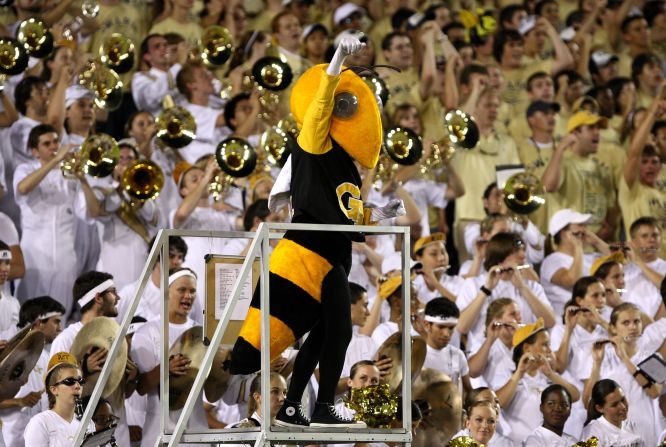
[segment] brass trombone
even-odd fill
[[[62,161],[60,166],[64,177],[68,179],[75,179],[82,173],[83,173],[99,178],[108,176],[112,173],[119,159],[119,146],[115,139],[107,134],[101,133],[89,136],[83,143],[78,151],[70,154]]]
[[[189,145],[196,137],[196,123],[194,118],[188,110],[182,107],[174,105],[172,97],[168,96],[164,100],[165,108],[156,119],[156,125],[158,130],[156,135],[159,141],[174,149],[178,149]]]
[[[123,74],[128,72],[134,67],[135,48],[134,43],[128,38],[118,33],[113,33],[105,39],[99,49],[99,53],[100,61],[107,67],[113,70],[118,74]]]
[[[382,150],[377,166],[373,183],[375,189],[379,189],[379,183],[386,185],[390,179],[397,171],[399,165],[412,165],[418,162],[421,158],[423,149],[420,137],[410,129],[402,127],[394,127],[389,129],[385,132]]]
[[[35,18],[31,18],[21,22],[16,32],[16,39],[26,50],[29,56],[37,58],[44,58],[50,55],[54,47],[54,39],[52,34],[44,22]]]
[[[114,70],[107,67],[97,60],[94,60],[89,62],[79,76],[79,84],[92,91],[95,95],[94,101],[98,108],[110,111],[117,109],[121,105],[123,94],[123,84],[118,75]]]
[[[471,149],[475,147],[478,142],[480,136],[478,127],[472,117],[459,109],[454,109],[445,114],[443,122],[444,126],[447,131],[447,135],[439,141],[432,143],[429,155],[424,161],[420,169],[421,174],[425,174],[433,170],[438,168],[443,164],[451,160],[457,149]]]
[[[122,190],[124,190],[134,204],[141,204],[146,201],[156,199],[163,187],[164,183],[164,175],[162,169],[154,162],[147,160],[135,160],[127,166],[123,174],[120,182]]]
[[[274,110],[279,104],[279,96],[277,92],[287,89],[293,80],[293,73],[290,66],[279,57],[270,56],[266,56],[259,59],[252,67],[249,76],[245,76],[243,83],[243,89],[246,91],[251,91],[256,88],[260,93],[259,99],[262,109],[261,115],[263,119],[267,118],[270,112]]]

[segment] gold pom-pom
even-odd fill
[[[397,396],[392,393],[388,384],[384,383],[382,384],[353,389],[351,391],[351,396],[347,400],[346,405],[356,412],[355,417],[356,420],[365,422],[369,428],[388,428],[391,422],[396,419],[398,400]]]
[[[485,447],[485,445],[477,442],[472,437],[468,436],[460,436],[449,441],[448,447]]]
[[[598,447],[599,443],[599,439],[598,438],[593,436],[586,441],[581,441],[571,447]]]

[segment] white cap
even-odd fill
[[[303,40],[307,39],[314,31],[319,30],[323,31],[328,37],[329,33],[328,30],[323,24],[319,23],[312,23],[303,28],[302,37]]]
[[[551,217],[548,228],[548,234],[555,235],[565,227],[570,224],[581,224],[588,223],[594,217],[590,214],[585,214],[569,209],[563,209],[558,211]]]
[[[382,275],[386,275],[393,271],[402,269],[402,258],[400,252],[394,252],[384,257],[382,262],[381,271]],[[422,268],[422,263],[410,259],[410,270],[415,268],[419,269]]]
[[[596,51],[592,53],[591,57],[596,67],[600,68],[606,66],[610,62],[614,60],[617,61],[619,60],[618,56],[602,51]]]
[[[367,36],[361,31],[352,29],[348,29],[341,32],[335,37],[334,42],[334,48],[337,48],[344,37],[353,37],[358,39],[362,42],[367,42]]]
[[[521,22],[518,29],[521,35],[525,35],[533,29],[536,25],[537,20],[537,16],[533,15],[532,15],[525,17]]]
[[[335,25],[339,25],[342,21],[356,12],[363,14],[365,14],[365,10],[357,4],[351,2],[347,2],[337,8],[334,13],[333,20]]]
[[[68,108],[77,101],[84,98],[94,99],[94,93],[91,91],[79,85],[72,85],[66,89],[65,98],[65,108]]]
[[[563,41],[567,42],[573,40],[576,34],[576,30],[572,27],[568,27],[563,29],[560,33],[560,37]]]

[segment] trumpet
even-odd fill
[[[458,109],[454,109],[448,112],[447,112],[444,118],[444,123],[447,130],[450,142],[456,147],[467,149],[471,149],[475,147],[478,142],[480,137],[480,133],[477,125],[473,118],[468,114]]]
[[[217,147],[215,155],[217,162],[224,174],[217,175],[209,185],[209,189],[215,201],[220,201],[230,186],[234,186],[234,179],[248,176],[255,170],[257,163],[257,154],[250,144],[245,140],[233,137],[222,141]]]
[[[96,94],[94,100],[97,107],[111,111],[117,109],[120,105],[122,101],[123,91],[123,84],[118,75],[114,70],[105,66],[99,61],[94,60],[89,62],[79,76],[79,84]]]
[[[120,184],[122,188],[130,198],[134,205],[141,204],[148,200],[152,200],[157,198],[164,185],[164,175],[162,169],[154,162],[147,160],[135,160],[127,166],[122,176]]]
[[[380,184],[386,185],[390,179],[398,170],[398,165],[412,165],[418,162],[422,155],[423,149],[420,137],[410,129],[402,127],[394,127],[387,130],[384,137],[384,143],[382,146],[382,150],[373,181],[373,185],[376,190],[379,190]]]
[[[44,58],[50,55],[54,47],[54,39],[52,34],[44,22],[35,18],[31,18],[21,22],[16,32],[16,41],[23,46],[29,56],[37,58]]]
[[[128,72],[134,67],[135,48],[134,43],[128,38],[118,33],[113,33],[105,39],[99,49],[99,53],[100,61],[107,67],[113,70],[118,74],[123,74]]]
[[[172,148],[177,149],[187,146],[196,138],[196,123],[194,118],[188,110],[182,107],[174,105],[172,97],[168,96],[164,98],[165,108],[156,119],[156,125],[158,130],[156,135],[159,141]]]
[[[256,89],[260,92],[259,99],[262,109],[261,117],[266,120],[268,116],[279,104],[279,96],[277,92],[287,89],[293,80],[293,73],[290,66],[279,57],[265,56],[255,62],[250,71],[250,74],[244,77],[243,82],[243,90],[248,91]]]
[[[541,182],[535,175],[525,172],[521,172],[511,176],[507,181],[503,189],[504,201],[508,208],[515,213],[520,214],[528,214],[534,212],[545,203],[545,191]]]
[[[83,173],[99,178],[108,176],[112,173],[119,159],[119,147],[115,139],[104,133],[88,136],[78,151],[71,154],[61,162],[60,166],[63,176],[68,179],[75,179]]]
[[[218,25],[214,25],[205,29],[202,35],[201,43],[199,49],[201,59],[208,65],[217,67],[224,65],[231,55],[233,50],[233,39],[228,29]]]
[[[431,144],[431,150],[427,158],[425,159],[420,167],[420,172],[424,175],[440,167],[451,160],[455,153],[456,149],[448,138],[444,138],[441,140]]]

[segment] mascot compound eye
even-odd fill
[[[357,96],[350,92],[342,92],[335,95],[334,104],[333,114],[336,118],[343,119],[349,119],[353,117],[358,112],[359,102]]]

